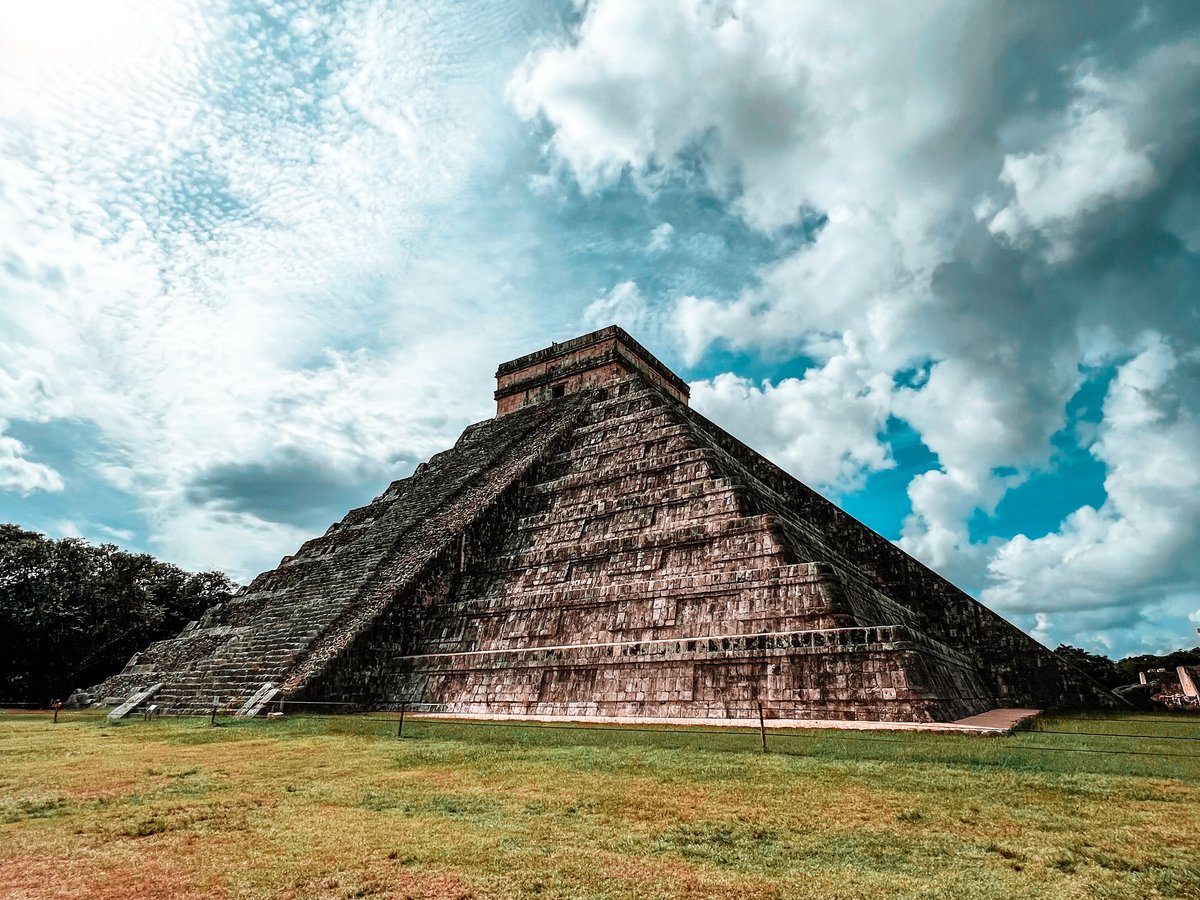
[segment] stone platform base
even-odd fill
[[[1042,710],[1032,709],[1000,708],[953,722],[936,723],[830,720],[766,719],[768,730],[793,729],[825,729],[871,731],[912,731],[993,735],[1009,734],[1020,724],[1041,714]],[[758,722],[749,718],[727,719],[652,717],[624,717],[486,714],[456,713],[409,713],[409,721],[429,720],[493,722],[499,721],[571,724],[585,726],[591,725],[720,728],[757,730]]]

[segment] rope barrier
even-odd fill
[[[483,727],[531,728],[550,730],[595,731],[608,731],[622,733],[689,734],[701,734],[742,736],[755,733],[757,729],[750,730],[750,726],[731,726],[720,729],[709,729],[647,728],[635,726],[617,726],[581,723],[577,725],[563,724],[548,724],[525,721],[494,721],[451,719],[447,720],[433,719],[410,715],[408,721],[429,725]]]
[[[1123,733],[1064,731],[1035,728],[1030,729],[1027,733],[1034,734],[1079,735],[1095,737],[1123,737],[1147,740],[1194,741],[1200,741],[1200,736],[1150,735]],[[1200,725],[1200,721],[1195,724]]]
[[[634,733],[677,734],[718,734],[742,736],[754,733],[755,729],[734,730],[740,726],[732,726],[727,729],[704,729],[642,728],[634,726],[581,725],[557,725],[524,721],[517,722],[480,721],[459,719],[437,720],[411,715],[408,722],[432,725],[482,727],[515,727],[539,729],[601,731]],[[768,730],[767,735],[772,738],[806,738],[812,740],[828,740],[880,744],[892,744],[911,745],[910,741],[897,738],[872,738],[841,734],[832,734],[828,730],[812,729],[799,729],[792,731]],[[1021,751],[1095,753],[1111,755],[1125,755],[1200,760],[1200,756],[1188,754],[1145,751],[1108,750],[1097,748],[1072,748],[1032,745],[1012,745],[1003,749]],[[1090,736],[1087,732],[1052,732]]]
[[[1171,725],[1200,726],[1200,716],[1190,713],[1182,713],[1174,716],[1160,716],[1140,715],[1138,721],[1144,722],[1152,722],[1162,725]],[[1125,719],[1094,718],[1085,716],[1080,717],[1083,721],[1110,724],[1130,724],[1130,720]]]
[[[452,718],[433,718],[410,711],[413,705],[433,706],[437,704],[411,704],[396,700],[396,710],[361,710],[357,715],[309,713],[299,713],[302,718],[345,720],[349,718],[376,719],[397,715],[401,706],[406,707],[408,725],[524,729],[561,730],[636,734],[746,736],[761,732],[772,739],[798,739],[915,746],[909,739],[895,737],[871,737],[839,733],[832,729],[763,729],[748,721],[719,728],[689,727],[646,727],[644,723],[637,725],[620,725],[584,722],[574,723],[552,723],[518,719],[510,720],[487,720]],[[1061,747],[1013,743],[1003,748],[1012,751],[1087,753],[1114,756],[1132,756],[1200,760],[1200,755],[1082,747]],[[1058,735],[1088,738],[1124,738],[1140,740],[1200,741],[1200,737],[1130,733],[1069,731],[1032,728],[1016,735]],[[364,706],[349,702],[288,701],[284,706]],[[199,715],[162,709],[154,713],[153,718],[199,718]],[[64,720],[79,719],[92,716],[85,710],[62,711]],[[230,708],[216,711],[227,718],[232,717]],[[1123,722],[1129,720],[1090,720]],[[246,725],[255,720],[247,718]],[[34,710],[49,713],[53,710]],[[1174,724],[1200,724],[1179,722]]]

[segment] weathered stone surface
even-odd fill
[[[639,374],[647,382],[672,398],[686,404],[691,394],[687,384],[623,331],[615,328],[605,328],[501,364],[496,372],[497,388],[494,396],[497,402],[497,415],[501,416],[523,407],[619,380],[631,372]]]
[[[1160,684],[1156,681],[1151,680],[1133,684],[1120,686],[1114,689],[1115,695],[1135,708],[1145,710],[1154,708],[1153,699],[1160,689]]]
[[[1156,685],[1152,698],[1167,709],[1194,709],[1200,705],[1200,693],[1197,689],[1196,673],[1200,672],[1200,668],[1181,665],[1173,668],[1158,668],[1139,672],[1140,685]]]
[[[110,711],[107,717],[110,721],[115,721],[125,717],[130,712],[150,699],[162,687],[160,683],[138,689],[123,702]]]
[[[1177,675],[1183,695],[1194,700],[1200,700],[1200,688],[1197,687],[1200,682],[1200,667],[1191,667],[1182,665],[1177,667]]]
[[[664,717],[757,716],[758,704],[778,718],[944,722],[1000,706],[1038,707],[1110,704],[1116,700],[1033,640],[686,406],[687,386],[619,329],[605,329],[500,366],[497,418],[470,427],[455,445],[314,540],[174,640],[154,644],[93,694],[126,697],[134,685],[162,680],[156,702],[183,710],[204,710],[213,699],[241,708],[269,681],[280,699],[387,706],[402,701],[432,709],[474,713]]]

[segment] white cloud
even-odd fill
[[[1147,97],[1133,85],[1116,86],[1091,73],[1084,73],[1077,83],[1078,96],[1067,109],[1065,125],[1051,135],[1043,147],[1035,151],[1005,155],[1000,181],[1011,189],[1012,200],[993,214],[987,225],[992,232],[1020,242],[1031,232],[1041,232],[1048,242],[1047,255],[1052,262],[1064,262],[1073,252],[1071,237],[1079,224],[1108,204],[1137,197],[1154,187],[1158,179],[1149,146],[1136,144],[1130,132],[1130,110],[1120,108],[1130,103],[1146,103]]]
[[[670,247],[674,230],[674,226],[670,223],[664,222],[654,228],[651,232],[650,239],[647,245],[647,252],[654,253],[662,252]]]
[[[1200,535],[1200,414],[1180,402],[1179,387],[1200,384],[1199,358],[1181,359],[1160,336],[1147,335],[1141,352],[1122,366],[1105,399],[1103,423],[1091,452],[1106,465],[1106,502],[1099,508],[1084,506],[1069,515],[1058,531],[1033,540],[1021,535],[999,547],[987,566],[989,582],[982,599],[995,607],[1016,612],[1088,610],[1129,607],[1150,608],[1200,581],[1200,565],[1192,552]]]
[[[85,538],[84,531],[76,522],[70,519],[59,519],[50,523],[50,526],[47,533],[50,537],[57,538]]]
[[[1050,617],[1043,613],[1037,613],[1035,616],[1035,623],[1030,633],[1034,638],[1044,644],[1051,645],[1051,629],[1052,625]]]
[[[692,406],[801,479],[840,494],[860,488],[869,473],[894,466],[887,445],[879,439],[887,424],[892,385],[889,378],[869,372],[851,340],[825,366],[808,371],[803,378],[785,378],[777,384],[766,382],[760,385],[730,373],[690,384]]]
[[[590,328],[600,328],[616,324],[634,333],[642,333],[651,329],[652,325],[650,310],[636,283],[632,281],[626,281],[618,284],[609,291],[598,296],[588,305],[583,314],[583,321]]]
[[[61,492],[65,486],[61,475],[51,467],[25,459],[28,449],[21,441],[3,434],[0,430],[0,490],[16,492],[27,495],[35,491]]]
[[[987,546],[972,546],[967,523],[976,510],[991,514],[1007,491],[1024,482],[1029,472],[1049,465],[1051,450],[1049,439],[1065,422],[1065,402],[1080,385],[1077,371],[1041,372],[1039,381],[1026,378],[1016,365],[1000,360],[989,362],[951,357],[933,365],[925,382],[919,388],[898,390],[894,410],[920,433],[923,441],[938,457],[940,469],[915,476],[908,487],[913,513],[904,521],[901,546],[934,567],[973,586],[978,564],[986,558]],[[1047,385],[1053,392],[1046,403]]]
[[[893,362],[897,368],[911,360],[911,311],[922,302],[916,283],[905,264],[906,249],[884,220],[865,208],[826,225],[811,244],[764,269],[761,284],[730,301],[691,296],[680,298],[675,307],[675,324],[686,359],[695,362],[714,341],[722,340],[737,348],[793,346],[821,357],[838,352],[839,340],[828,341],[828,335],[853,330],[881,369]]]
[[[136,540],[136,534],[129,530],[100,525],[96,527],[97,533],[112,541],[115,541],[128,546]]]

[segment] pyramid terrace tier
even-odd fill
[[[388,690],[415,710],[515,716],[571,715],[639,718],[755,718],[760,704],[771,718],[940,722],[990,707],[990,696],[967,657],[898,626],[877,627],[776,632],[444,654],[426,654],[395,659]]]
[[[445,601],[430,613],[421,643],[442,652],[546,646],[568,635],[576,642],[667,639],[677,636],[751,633],[851,626],[862,623],[834,568],[818,564],[721,570],[700,574],[654,575],[599,584],[586,578],[560,580],[551,585],[524,590],[507,581]]]

